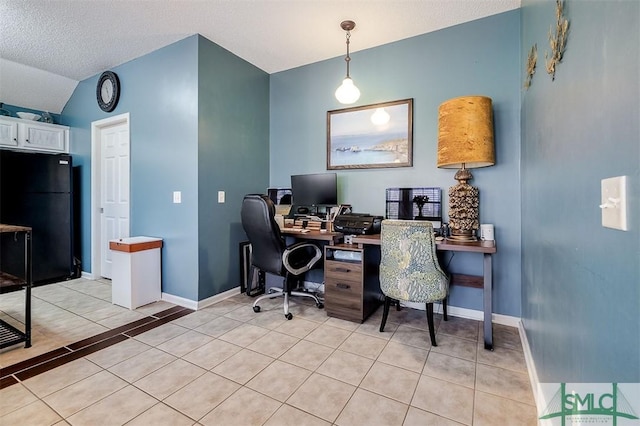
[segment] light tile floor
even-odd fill
[[[238,295],[21,382],[0,390],[0,424],[42,425],[286,425],[535,425],[537,416],[518,332],[516,328],[494,325],[494,351],[484,351],[481,322],[453,317],[446,322],[436,317],[438,347],[430,346],[424,312],[405,308],[399,312],[392,310],[384,333],[378,332],[381,308],[362,325],[327,317],[325,312],[297,298],[292,305],[293,320],[287,321],[282,314],[280,298],[264,302],[258,315],[251,310],[252,297]],[[161,301],[132,311],[110,304],[110,282],[81,279],[34,288],[33,300],[34,336],[32,349],[16,346],[0,351],[0,367],[9,365],[174,306]],[[0,314],[4,320],[14,322],[24,316],[19,292],[0,296]]]

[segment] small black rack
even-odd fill
[[[442,222],[442,208],[441,189],[438,187],[419,187],[415,188],[386,188],[386,219],[427,220],[431,221]],[[419,204],[422,204],[422,208],[419,208]]]
[[[24,250],[24,277],[20,278],[8,273],[0,271],[0,294],[25,290],[25,312],[24,331],[21,331],[12,325],[3,320],[0,320],[0,349],[8,347],[25,341],[25,348],[31,347],[31,299],[32,277],[31,261],[32,247],[31,241],[32,231],[29,227],[0,224],[0,234],[14,234],[13,240],[19,248],[21,245]],[[24,239],[24,245],[18,244],[18,235],[23,233]]]

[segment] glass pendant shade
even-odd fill
[[[335,92],[335,95],[338,101],[343,104],[351,104],[355,102],[359,99],[360,95],[360,91],[355,85],[350,77],[348,77],[343,80],[341,87],[340,85]]]

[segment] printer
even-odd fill
[[[362,235],[369,234],[379,234],[381,229],[381,222],[383,218],[382,216],[373,216],[369,214],[355,213],[349,213],[347,214],[337,215],[333,223],[334,231],[346,234]]]

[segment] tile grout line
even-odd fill
[[[476,340],[481,338],[480,336],[476,336],[476,339],[469,339],[465,337],[459,336],[455,334],[450,335],[456,339],[467,340],[475,340],[477,343],[475,349],[476,355],[474,363],[476,364],[476,369],[474,376],[474,384],[473,388],[474,392],[474,398],[472,402],[474,408],[473,410],[475,413],[475,398],[479,393],[483,394],[486,392],[482,392],[477,389],[477,375],[478,373],[477,366],[481,364],[491,366],[497,368],[502,368],[489,362],[485,364],[483,361],[479,361],[479,358],[477,354],[481,351],[481,343]],[[163,311],[160,313],[152,315],[145,318],[149,318],[153,317],[154,328],[161,325],[157,323],[160,318],[164,318],[171,317],[161,322],[166,323],[175,319],[179,318],[188,314],[189,313],[179,313],[183,311],[179,309],[175,312],[171,313],[167,312],[168,310]],[[361,387],[364,377],[357,386],[356,384],[356,389],[362,389],[373,393],[377,395],[382,395],[386,398],[405,404],[409,405],[409,407],[413,407],[410,402],[408,404],[402,401],[396,400],[394,397],[386,396],[375,391],[371,391],[367,389]],[[297,338],[299,342],[304,340],[311,332],[307,333],[307,335],[302,337],[298,335],[290,335],[279,330],[277,328],[273,329],[268,327],[263,327],[272,332],[281,333],[285,335]],[[280,401],[280,406],[287,406],[291,407],[296,408],[310,415],[319,419],[321,418],[307,411],[288,404],[287,401],[290,399],[288,398],[281,402]],[[371,333],[360,332],[356,329],[348,329],[349,335],[359,334],[370,337],[375,338],[377,337],[370,334]],[[339,350],[356,355],[360,355],[356,352],[352,352],[348,350],[344,349],[340,349],[340,345],[337,347],[327,346],[332,349],[332,354]],[[310,377],[315,373],[329,378],[334,380],[343,381],[330,376],[326,376],[322,373],[317,372],[317,367],[315,370],[311,370],[311,374]],[[464,360],[468,360],[466,358],[453,354],[445,353],[441,353],[441,355],[449,357],[459,358]],[[409,346],[413,348],[421,348],[413,345],[412,344],[401,341],[397,341],[396,343],[404,346],[405,345]],[[353,393],[334,421],[337,420],[345,409],[346,406],[353,397]],[[134,333],[123,332],[125,339],[142,333],[132,334]],[[342,328],[338,326],[333,324],[327,324],[325,320],[325,322],[320,322],[320,325],[325,324],[333,328]],[[487,394],[502,399],[506,398],[500,394],[494,394],[490,392]],[[231,317],[228,317],[246,324],[250,321],[237,318]],[[367,371],[370,371],[378,360],[380,356],[380,353],[373,360],[372,367]],[[380,339],[386,341],[384,346],[386,347],[393,341],[390,339]],[[251,351],[253,349],[249,349],[249,345],[238,345],[243,349]],[[273,397],[266,393],[262,393],[261,391],[255,391],[267,397],[274,399]],[[279,360],[282,362],[286,363],[288,362],[280,359],[281,355],[273,359],[275,360]],[[311,341],[310,342],[323,346],[326,346],[325,344]],[[423,371],[418,373],[419,376],[425,375],[424,372],[424,364],[423,367]],[[316,322],[312,318],[302,318],[309,321]],[[143,392],[153,397],[153,395],[147,393],[144,389],[138,388]],[[307,378],[301,385],[296,388],[297,390],[310,378]],[[242,387],[248,387],[246,384],[238,383]],[[213,373],[213,367],[210,369],[204,369]],[[131,382],[130,381],[130,385],[134,387],[138,387]],[[227,399],[237,392],[237,391],[228,396],[225,400]],[[139,328],[143,328],[146,323],[140,325]],[[511,400],[511,401],[523,403],[521,401],[515,400]],[[408,409],[405,415],[405,421],[408,414]],[[215,339],[219,339],[220,336],[217,337],[211,336]],[[231,341],[229,341],[230,344],[237,345]],[[446,379],[437,378],[441,380],[450,381]],[[191,330],[194,330],[194,328],[185,327]],[[431,347],[427,352],[431,353]],[[178,356],[178,359],[182,359],[182,356]],[[414,328],[410,325],[407,325],[407,327]],[[344,382],[343,383],[351,384],[352,383]],[[415,388],[413,393],[415,396]],[[131,333],[131,336],[126,335]],[[507,368],[506,370],[513,371]],[[260,372],[255,373],[260,375]],[[219,316],[225,316],[224,314]],[[448,334],[445,331],[444,334]],[[266,356],[272,356],[264,354]],[[222,377],[226,377],[223,374]],[[455,381],[450,383],[456,383]],[[185,415],[187,413],[181,413]],[[259,325],[257,324],[251,324],[254,325]],[[198,365],[197,363],[193,365]],[[401,366],[397,368],[402,368]],[[408,371],[413,371],[412,369]],[[233,379],[228,379],[233,381]],[[445,418],[449,417],[443,416]],[[394,364],[387,364],[390,365]]]
[[[92,337],[86,338],[40,355],[19,362],[3,368],[0,374],[0,389],[3,389],[67,363],[89,354],[108,347],[158,327],[178,318],[182,317],[194,312],[193,310],[179,306],[175,306],[124,325],[104,332]],[[41,356],[45,355],[68,350],[32,365],[28,364]],[[136,329],[141,330],[134,334],[130,332]],[[108,335],[103,338],[97,336]],[[101,340],[93,341],[97,337]],[[4,374],[8,370],[12,373]]]

